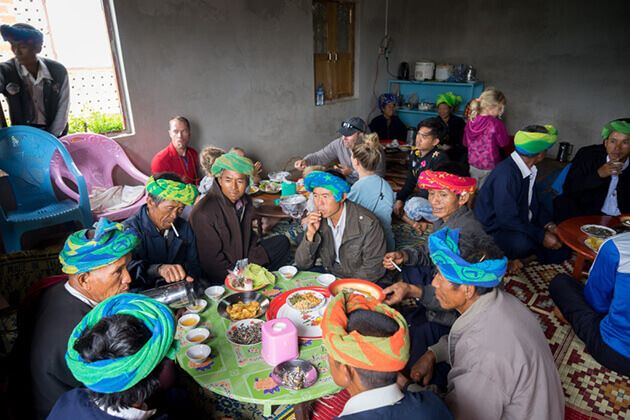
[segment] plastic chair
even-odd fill
[[[76,220],[82,223],[85,228],[92,224],[92,219],[87,188],[84,178],[60,140],[42,130],[26,126],[14,126],[0,130],[0,168],[8,174],[8,180],[16,201],[17,209],[8,211],[0,208],[0,229],[2,233],[6,253],[21,251],[21,238],[23,233],[37,229]],[[76,200],[58,200],[54,192],[50,176],[50,167],[52,158],[56,151],[62,160],[63,159],[78,187],[79,193]]]
[[[112,178],[113,169],[118,166],[131,177],[142,184],[146,183],[148,176],[144,174],[133,165],[120,145],[115,141],[103,135],[88,133],[78,133],[65,136],[60,138],[85,178],[89,194],[96,187],[109,188],[115,185]],[[70,197],[76,200],[78,196],[76,192],[67,185],[64,179],[70,179],[70,173],[59,157],[55,156],[51,165],[51,175],[57,187]],[[145,190],[144,196],[128,207],[116,210],[97,213],[93,211],[93,216],[97,220],[103,217],[116,221],[123,220],[136,213],[146,201],[147,194]]]

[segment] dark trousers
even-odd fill
[[[269,259],[269,263],[265,267],[271,271],[275,271],[280,267],[289,263],[290,257],[290,244],[288,238],[283,235],[276,235],[261,240],[260,243],[264,249]]]
[[[553,250],[543,247],[541,243],[537,243],[528,236],[520,232],[500,230],[492,233],[494,241],[510,260],[526,258],[534,254],[542,264],[558,264],[568,259],[571,255],[570,249],[565,246],[557,250]]]
[[[552,281],[549,288],[550,295],[556,305],[570,324],[578,337],[585,343],[586,349],[596,361],[607,368],[630,377],[630,359],[622,355],[610,347],[603,341],[600,330],[600,323],[605,315],[597,312],[589,305],[584,296],[584,286],[567,274],[558,274]]]

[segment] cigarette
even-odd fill
[[[400,272],[402,272],[402,270],[393,260],[392,258],[391,261],[390,261],[393,266]]]
[[[178,232],[173,223],[171,223],[171,225],[176,236],[179,238],[180,236]]]

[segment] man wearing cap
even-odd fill
[[[360,117],[353,117],[343,121],[338,131],[342,136],[331,142],[321,150],[307,155],[302,159],[295,162],[295,169],[304,170],[307,166],[318,165],[327,165],[335,161],[340,162],[336,169],[343,174],[350,183],[354,183],[358,178],[358,173],[353,169],[351,157],[351,150],[354,144],[359,138],[359,133],[367,133],[369,129],[366,123]],[[386,168],[386,159],[383,151],[381,151],[381,159],[375,173],[380,176],[384,176]]]
[[[130,259],[130,255],[138,242],[138,237],[135,231],[126,230],[121,223],[113,223],[102,217],[94,230],[83,229],[69,236],[59,256],[63,272],[68,275],[68,280],[57,284],[46,289],[20,326],[25,325],[26,334],[19,336],[25,340],[19,345],[25,353],[30,372],[23,374],[32,381],[31,390],[24,390],[20,396],[30,402],[23,407],[35,409],[36,418],[45,418],[58,398],[65,392],[81,384],[70,373],[65,362],[65,356],[68,340],[73,329],[88,312],[100,302],[110,297],[128,291],[131,279],[126,267]]]
[[[157,279],[163,279],[169,283],[183,280],[192,281],[200,277],[201,272],[194,233],[189,223],[181,215],[185,207],[193,205],[198,195],[195,185],[183,183],[178,175],[171,173],[162,173],[149,178],[146,185],[148,195],[147,202],[138,212],[123,223],[127,227],[140,233],[140,242],[132,254],[132,258],[127,267],[133,279],[132,288],[142,290],[155,287]]]
[[[554,218],[557,223],[570,218],[580,216],[601,214],[615,216],[626,213],[630,213],[630,169],[628,171],[630,151],[630,117],[611,121],[603,127],[601,134],[603,144],[587,146],[580,149],[573,160],[562,189],[562,194],[554,200]]]
[[[382,278],[385,272],[382,262],[386,249],[386,242],[383,229],[377,217],[368,210],[346,199],[351,186],[344,179],[331,172],[313,171],[304,180],[304,187],[313,194],[315,210],[306,216],[306,232],[296,251],[295,262],[299,269],[306,270],[313,268],[317,259],[321,258],[323,271],[331,273],[339,277],[359,278],[375,282]]]
[[[348,294],[344,292],[337,295],[329,304],[322,319],[322,333],[323,343],[327,351],[331,375],[336,384],[347,389],[351,396],[338,418],[351,420],[372,419],[395,419],[444,420],[453,418],[442,401],[430,391],[414,392],[401,392],[396,382],[398,371],[404,367],[409,356],[409,339],[407,325],[402,315],[390,307],[375,300],[358,294]]]
[[[161,364],[165,358],[174,359],[177,347],[174,343],[175,324],[173,314],[168,307],[146,296],[133,294],[121,294],[110,298],[99,304],[84,317],[73,330],[68,341],[65,359],[71,374],[86,388],[76,388],[63,394],[54,407],[48,418],[64,420],[69,418],[110,419],[114,418],[143,419],[153,416],[157,411],[147,406],[146,401],[161,388],[159,378]]]
[[[170,139],[170,143],[153,157],[151,164],[151,173],[154,175],[164,172],[171,172],[179,175],[184,183],[198,185],[201,179],[198,163],[199,162],[198,153],[194,148],[189,145],[190,141],[191,131],[190,123],[188,119],[182,116],[175,116],[169,120],[169,128],[168,132]]]
[[[15,57],[0,64],[0,91],[6,98],[9,108],[10,119],[12,125],[27,125],[43,129],[57,137],[67,134],[70,91],[67,70],[63,65],[53,60],[36,56],[42,51],[43,33],[28,24],[18,23],[13,25],[1,25],[0,30],[3,40],[9,42]],[[0,127],[7,127],[4,114],[0,111]]]
[[[195,206],[190,216],[190,222],[196,238],[197,247],[204,276],[213,284],[222,284],[228,271],[233,269],[237,261],[247,258],[249,262],[264,266],[270,270],[275,270],[287,263],[290,257],[290,247],[288,239],[282,235],[273,236],[260,240],[252,228],[254,211],[251,199],[245,192],[254,174],[254,165],[251,160],[234,153],[226,153],[216,159],[211,169],[211,173],[216,179],[210,190]]]
[[[499,163],[487,178],[476,199],[474,212],[477,218],[508,258],[515,261],[515,267],[522,266],[521,259],[534,255],[543,263],[558,263],[568,258],[570,253],[555,233],[556,226],[552,221],[552,217],[541,204],[535,186],[537,171],[536,164],[544,159],[546,151],[557,142],[557,130],[551,125],[531,125],[517,132],[515,136],[515,151],[506,159]]]
[[[498,258],[486,244],[471,237],[459,236],[459,231],[445,228],[429,236],[429,248],[432,260],[438,268],[438,273],[433,280],[437,298],[444,309],[454,309],[461,314],[453,325],[448,336],[444,336],[417,361],[411,371],[411,379],[427,385],[433,375],[435,363],[447,361],[451,367],[448,373],[448,389],[445,401],[456,419],[530,419],[553,420],[564,418],[564,394],[557,369],[547,341],[535,316],[517,298],[498,288],[507,267],[507,258]]]

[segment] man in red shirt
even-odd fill
[[[194,148],[189,147],[190,137],[190,123],[184,116],[175,116],[169,122],[169,136],[171,140],[170,144],[154,156],[151,165],[151,173],[154,175],[163,172],[171,172],[175,173],[181,177],[184,183],[198,185],[200,181],[198,165],[198,153]]]

